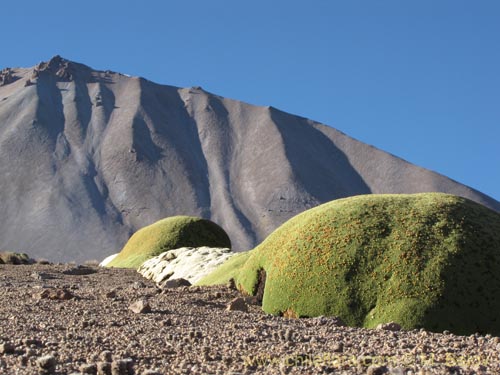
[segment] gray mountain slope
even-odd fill
[[[214,95],[197,88],[179,88],[155,84],[147,80],[107,71],[95,71],[86,66],[68,61],[57,56],[32,68],[3,70],[0,78],[0,249],[29,252],[32,256],[58,261],[101,259],[120,250],[133,231],[164,217],[182,214],[200,216],[211,219],[227,230],[236,251],[252,248],[283,222],[302,211],[332,199],[366,193],[405,193],[437,191],[464,196],[500,212],[499,202],[475,190],[353,139],[330,127],[268,107],[258,107]]]

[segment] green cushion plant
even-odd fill
[[[0,264],[13,264],[17,265],[24,264],[29,264],[34,263],[34,260],[30,258],[27,254],[23,253],[9,252],[0,252]]]
[[[405,329],[424,328],[434,331],[448,330],[461,334],[480,332],[500,334],[500,220],[500,214],[464,198],[440,193],[423,193],[407,195],[365,195],[336,200],[309,210],[290,219],[247,255],[244,263],[224,264],[199,284],[225,283],[224,276],[233,278],[241,290],[252,295],[257,292],[263,271],[266,277],[263,299],[263,310],[267,313],[301,317],[325,315],[340,317],[351,326],[375,327],[380,323],[395,321]]]
[[[138,268],[143,262],[168,250],[184,247],[199,247],[203,246],[214,247],[231,248],[231,243],[229,237],[223,229],[212,221],[200,218],[187,216],[174,216],[156,222],[137,231],[132,236],[121,251],[106,267],[134,268]]]

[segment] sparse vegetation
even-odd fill
[[[256,294],[259,270],[264,269],[267,275],[262,308],[268,313],[295,315],[300,317],[324,315],[340,316],[347,324],[354,326],[375,327],[379,323],[395,321],[407,329],[422,327],[435,331],[449,330],[463,335],[481,331],[500,335],[500,271],[500,214],[466,199],[441,193],[425,193],[410,195],[375,195],[359,196],[333,201],[305,212],[291,219],[274,232],[260,245],[245,256],[247,260],[242,264],[235,259],[223,265],[200,283],[224,283],[232,276],[240,289],[250,294]]]

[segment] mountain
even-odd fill
[[[268,107],[255,106],[211,94],[198,87],[180,88],[156,84],[145,79],[107,71],[98,71],[57,56],[32,68],[6,68],[0,74],[0,249],[27,252],[32,256],[57,261],[100,259],[119,251],[133,232],[162,218],[175,215],[190,215],[208,218],[222,226],[229,233],[234,250],[245,250],[253,247],[287,219],[311,207],[337,198],[368,193],[394,193],[443,192],[466,197],[500,212],[500,202],[439,174],[422,168],[352,138],[333,128]]]

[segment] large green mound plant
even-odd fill
[[[184,247],[199,247],[203,246],[214,247],[231,248],[231,243],[229,237],[223,229],[212,221],[200,218],[187,216],[176,216],[161,220],[141,229],[134,233],[120,253],[107,265],[107,267],[138,268],[143,262],[168,250]]]
[[[334,315],[340,317],[348,324],[354,326],[374,327],[380,323],[394,321],[399,323],[406,329],[423,327],[435,331],[449,330],[461,334],[484,332],[500,335],[500,214],[464,198],[438,193],[425,193],[409,195],[368,195],[336,200],[307,211],[286,222],[248,255],[244,264],[228,270],[227,264],[223,273],[233,278],[240,289],[250,294],[255,294],[264,287],[263,308],[266,313],[302,316]],[[219,269],[199,283],[210,283],[210,278],[221,283],[223,276]],[[265,287],[261,285],[263,272],[266,276]]]

